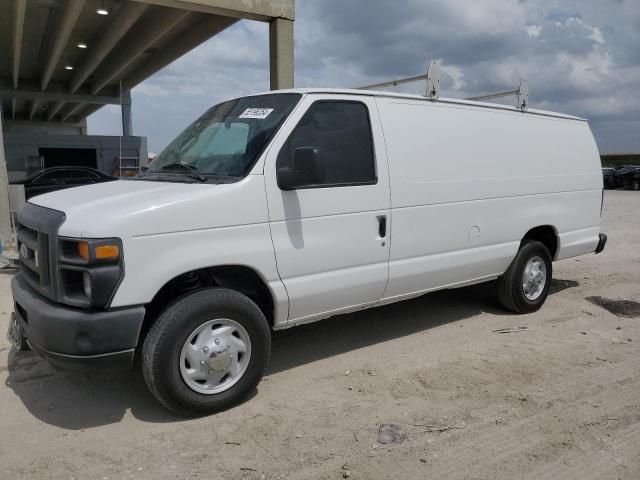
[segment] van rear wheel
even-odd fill
[[[549,252],[545,245],[538,241],[526,240],[518,252],[506,272],[498,279],[496,284],[498,300],[505,309],[518,313],[530,313],[538,310],[546,300],[552,280],[552,260]]]
[[[144,378],[151,392],[164,406],[178,415],[187,416],[205,415],[226,409],[236,404],[256,387],[262,376],[270,358],[270,332],[265,316],[256,304],[247,297],[235,291],[215,288],[207,288],[183,296],[167,307],[160,315],[146,337],[143,347],[142,363]]]

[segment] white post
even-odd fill
[[[8,176],[4,149],[3,128],[3,115],[2,106],[0,102],[0,240],[2,243],[2,248],[4,252],[9,246],[12,239],[11,231],[10,208],[9,204],[8,181]]]

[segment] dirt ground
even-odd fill
[[[164,411],[147,391],[140,373],[80,374],[55,371],[33,353],[12,353],[3,337],[0,348],[0,479],[131,479],[135,478],[172,479],[341,479],[435,478],[458,479],[640,479],[640,318],[619,317],[584,299],[591,296],[640,301],[640,193],[628,191],[607,191],[605,199],[604,229],[610,237],[605,252],[555,263],[552,293],[542,310],[526,317],[507,314],[498,307],[489,287],[484,285],[430,294],[414,300],[332,319],[274,334],[272,367],[255,394],[240,406],[207,418],[185,421]],[[4,334],[11,309],[8,275],[0,275],[0,328]],[[379,444],[379,431],[382,424],[396,424],[395,444]]]

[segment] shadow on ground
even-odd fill
[[[499,315],[507,314],[495,301],[492,284],[483,284],[460,289],[440,291],[407,301],[332,318],[319,322],[273,333],[272,358],[268,375],[346,352],[427,330],[445,324],[472,317],[484,312]],[[56,370],[33,352],[11,352],[9,353],[7,386],[12,389],[31,413],[45,423],[68,429],[76,430],[119,422],[128,410],[140,421],[159,423],[182,421],[162,407],[147,389],[139,368],[129,371],[78,373]],[[549,294],[554,294],[568,288],[576,287],[579,283],[569,280],[554,280]],[[248,400],[256,395],[255,390]]]

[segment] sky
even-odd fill
[[[522,78],[528,80],[530,107],[587,117],[601,153],[640,151],[640,0],[297,0],[295,28],[295,85],[299,87],[351,87],[425,73],[428,62],[435,59],[441,65],[441,96],[459,98],[517,88]],[[228,99],[269,89],[268,24],[242,20],[192,51],[139,85],[132,91],[134,134],[147,136],[149,152],[158,153],[183,129],[211,106]],[[120,135],[121,131],[119,106],[106,106],[88,118],[89,134]],[[423,82],[388,89],[397,92],[423,93],[426,88]]]

